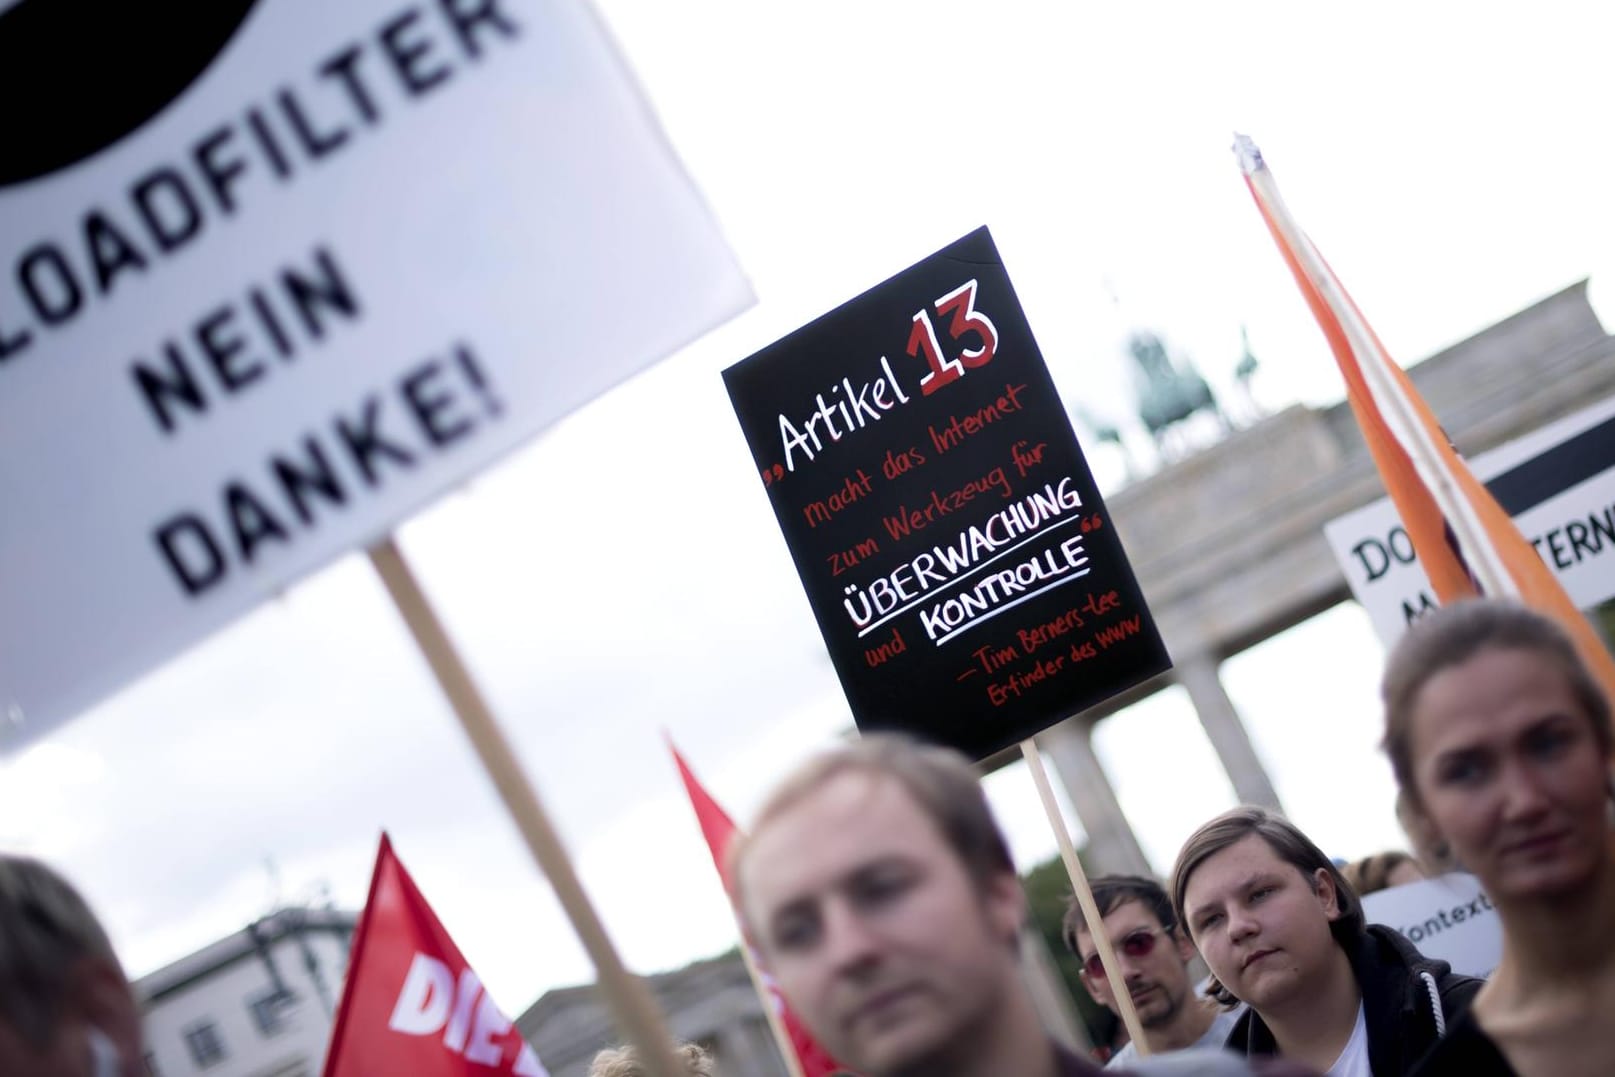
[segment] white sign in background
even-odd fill
[[[1514,516],[1515,523],[1557,576],[1578,608],[1587,610],[1615,596],[1615,459],[1612,455],[1609,467],[1572,485],[1546,478],[1540,501]],[[1367,611],[1381,639],[1388,648],[1400,637],[1410,622],[1435,605],[1436,597],[1391,500],[1387,497],[1327,523],[1325,535],[1354,595]],[[1482,482],[1488,482],[1615,416],[1614,397],[1591,406],[1470,460],[1471,469]]]
[[[422,505],[601,392],[750,304],[750,288],[591,8],[576,0],[490,0],[412,5],[402,0],[261,1],[214,63],[165,111],[110,149],[41,179],[0,189],[0,615],[0,748],[21,745],[350,548],[378,539]]]
[[[1456,972],[1486,978],[1502,958],[1502,929],[1497,913],[1475,877],[1464,873],[1453,873],[1372,893],[1361,899],[1368,922],[1384,924],[1398,930],[1426,956],[1447,961]]]

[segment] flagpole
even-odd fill
[[[504,734],[390,533],[367,550],[371,561],[386,586],[540,868],[547,877],[593,963],[619,1026],[639,1051],[642,1062],[652,1077],[681,1077],[682,1070],[662,1016],[644,983],[626,970],[586,894],[535,789],[522,770]]]
[[[1337,359],[1347,385],[1347,393],[1371,453],[1441,603],[1482,594],[1513,597],[1556,619],[1571,637],[1582,659],[1608,694],[1615,698],[1615,657],[1515,523],[1468,468],[1405,373],[1392,360],[1317,249],[1292,218],[1261,155],[1251,139],[1237,134],[1234,148],[1248,186],[1260,212]]]
[[[1484,529],[1443,464],[1422,423],[1405,410],[1405,401],[1386,381],[1386,367],[1391,363],[1309,238],[1298,227],[1253,143],[1242,136],[1236,136],[1236,151],[1254,192],[1312,287],[1325,299],[1353,351],[1374,361],[1359,364],[1372,401],[1384,421],[1404,444],[1413,448],[1410,458],[1451,524],[1484,591],[1494,595],[1518,595],[1518,588],[1481,534]]]
[[[733,892],[729,884],[726,855],[730,841],[739,833],[732,820],[717,804],[695,775],[673,741],[670,732],[664,729],[664,737],[704,838],[714,859],[714,864],[727,895],[741,938],[740,949],[744,965],[764,1010],[765,1017],[788,1069],[790,1077],[806,1077],[801,1059],[785,1025],[782,1011],[783,995],[768,985],[757,963],[739,908],[735,905]],[[723,833],[716,835],[710,829],[716,821]]]
[[[1143,1058],[1150,1054],[1149,1046],[1114,949],[1103,926],[1103,918],[1098,909],[1063,816],[1060,810],[1034,737],[1019,742],[1021,750],[1053,830],[1078,903],[1095,944],[1112,990],[1114,1005],[1121,1017],[1136,1051]]]
[[[340,1000],[329,1031],[322,1074],[327,1077],[337,1072],[341,1052],[346,1042],[345,1033],[351,1013],[351,1000],[357,989],[357,977],[352,973],[362,967],[370,936],[370,925],[381,880],[381,866],[391,844],[387,832],[383,831],[372,871],[365,904],[361,912],[349,947],[348,960],[348,973],[344,975]]]
[[[774,994],[768,989],[752,954],[750,946],[742,935],[740,950],[743,961],[764,1010],[765,1017],[784,1061],[790,1077],[805,1077],[794,1045],[784,1027],[776,1008]]]

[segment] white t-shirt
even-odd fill
[[[1197,1048],[1222,1048],[1234,1025],[1246,1009],[1242,1004],[1231,1009],[1218,1011],[1206,1032],[1190,1047]],[[1139,1058],[1134,1044],[1130,1042],[1117,1051],[1106,1065],[1106,1069],[1127,1067]]]
[[[1352,1033],[1341,1053],[1323,1077],[1374,1077],[1369,1060],[1368,1039],[1364,1007],[1360,1002]]]

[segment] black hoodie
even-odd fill
[[[1362,995],[1370,1064],[1375,1077],[1399,1077],[1411,1073],[1422,1056],[1444,1036],[1448,1027],[1459,1014],[1465,1012],[1483,980],[1453,972],[1447,962],[1422,956],[1403,935],[1384,925],[1369,925],[1365,934],[1343,944]],[[1273,1036],[1254,1010],[1247,1010],[1231,1031],[1226,1046],[1250,1054],[1272,1054],[1277,1051]]]

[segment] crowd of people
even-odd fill
[[[1156,1053],[1214,1041],[1246,1054],[1286,1056],[1327,1075],[1603,1074],[1615,1068],[1615,828],[1611,713],[1606,697],[1557,624],[1510,602],[1475,601],[1438,611],[1410,631],[1391,655],[1383,681],[1387,750],[1399,788],[1399,814],[1427,864],[1403,854],[1380,854],[1339,869],[1292,823],[1255,807],[1237,808],[1203,825],[1187,839],[1173,867],[1169,896],[1150,880],[1121,877],[1096,880],[1094,892],[1149,1045]],[[1504,938],[1502,961],[1485,981],[1455,974],[1387,926],[1365,924],[1359,896],[1460,866],[1478,877],[1497,910]],[[1084,964],[1084,982],[1097,1002],[1116,1005],[1075,903],[1066,919],[1066,943]],[[1212,974],[1205,994],[1221,1006],[1210,1012],[1189,990],[1189,959],[1198,953]],[[1112,1066],[1133,1056],[1119,1051]]]
[[[1390,928],[1365,921],[1360,894],[1418,876],[1420,864],[1394,857],[1374,858],[1343,871],[1291,822],[1262,808],[1240,807],[1206,822],[1186,839],[1166,883],[1119,875],[1095,880],[1096,925],[1072,905],[1063,932],[1096,1003],[1119,1007],[1095,935],[1108,939],[1145,1041],[1119,1050],[1107,1067],[1118,1074],[1576,1077],[1615,1074],[1615,733],[1606,696],[1556,623],[1513,603],[1480,599],[1430,613],[1395,648],[1384,675],[1385,745],[1400,791],[1400,816],[1434,872],[1460,866],[1480,879],[1502,925],[1502,959],[1485,981],[1456,973]],[[737,910],[759,955],[796,1013],[834,1056],[865,1077],[1066,1077],[1098,1073],[1100,1066],[1049,1037],[1021,972],[1020,938],[1027,905],[1007,846],[969,762],[949,750],[891,736],[868,736],[807,761],[775,790],[729,853]],[[136,1077],[139,1056],[138,1015],[107,937],[72,888],[36,861],[0,857],[0,1073],[48,1077]],[[591,1077],[638,1077],[632,1049],[614,1049],[596,1058]],[[716,1073],[704,1050],[683,1048],[690,1074]],[[1202,988],[1192,970],[1198,958],[1211,974]]]
[[[1150,880],[1121,877],[1096,880],[1094,892],[1149,1045],[1157,1053],[1214,1041],[1246,1054],[1286,1056],[1327,1075],[1586,1075],[1615,1073],[1615,794],[1610,703],[1556,623],[1508,602],[1474,601],[1437,611],[1407,633],[1389,659],[1382,686],[1386,720],[1385,745],[1399,788],[1398,812],[1426,863],[1404,854],[1379,854],[1339,869],[1292,823],[1255,807],[1237,808],[1203,825],[1187,839],[1173,867],[1169,895]],[[1359,896],[1459,867],[1476,874],[1497,910],[1504,938],[1502,960],[1485,982],[1456,974],[1386,926],[1365,924]],[[1098,1003],[1116,1006],[1086,927],[1074,905],[1067,918],[1066,942],[1084,964],[1084,983]],[[1189,991],[1189,959],[1198,953],[1212,974],[1205,995],[1221,1006],[1212,1012]],[[1118,1053],[1112,1065],[1126,1064],[1131,1049]]]
[[[1184,843],[1166,888],[1140,878],[1106,878],[1094,887],[1102,925],[1068,914],[1065,934],[1096,1002],[1117,1004],[1092,940],[1096,928],[1112,943],[1147,1042],[1110,1060],[1117,1073],[1295,1072],[1344,1077],[1411,1075],[1589,1075],[1615,1073],[1615,745],[1609,703],[1563,630],[1553,621],[1506,600],[1464,602],[1428,615],[1395,648],[1384,675],[1385,739],[1411,840],[1438,871],[1460,866],[1476,875],[1499,914],[1503,958],[1486,981],[1454,973],[1387,926],[1366,923],[1358,888],[1292,823],[1262,808],[1237,808],[1203,824]],[[1025,912],[1006,849],[969,769],[944,750],[867,737],[805,765],[766,801],[747,840],[731,851],[742,916],[765,961],[798,1012],[836,1057],[870,1077],[916,1074],[1051,1077],[1092,1072],[1092,1064],[1046,1039],[1016,972],[1014,937]],[[1353,869],[1364,892],[1421,872],[1392,856]],[[1193,988],[1189,963],[1198,954],[1212,974],[1204,994]]]

